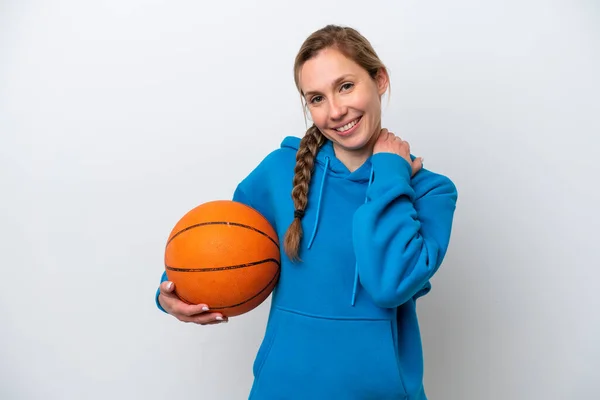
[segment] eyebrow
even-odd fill
[[[354,77],[353,75],[349,74],[345,74],[336,79],[331,85],[333,87],[337,86],[344,81]],[[318,91],[312,90],[304,93],[304,97],[308,97],[316,94],[320,94],[320,92]]]

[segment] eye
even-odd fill
[[[311,104],[315,104],[321,101],[322,101],[322,96],[318,95],[319,96],[315,96],[311,98],[310,102]]]
[[[349,90],[355,85],[352,83],[348,82],[341,85],[341,90]]]

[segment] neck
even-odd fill
[[[334,151],[336,156],[346,167],[351,172],[353,172],[359,168],[369,158],[372,153],[372,146],[367,147],[367,146],[357,150],[353,150],[341,149],[334,143]]]

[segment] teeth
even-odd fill
[[[344,132],[350,129],[354,126],[355,126],[358,121],[358,119],[355,120],[347,124],[342,127],[338,128],[336,128],[336,131],[340,132]]]

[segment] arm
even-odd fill
[[[429,290],[429,280],[441,265],[449,244],[453,218],[457,199],[457,191],[455,185],[446,177],[424,170],[417,173],[411,183],[411,165],[399,155],[390,153],[379,153],[372,156],[375,179],[367,192],[367,202],[356,211],[354,218],[353,239],[361,284],[379,306],[392,308],[399,306],[414,296],[422,295]]]
[[[167,312],[161,305],[159,301],[160,289],[160,283],[161,285],[163,281],[164,283],[167,279],[166,271],[163,271],[160,282],[155,294],[155,301],[156,305],[162,312],[167,313]]]

